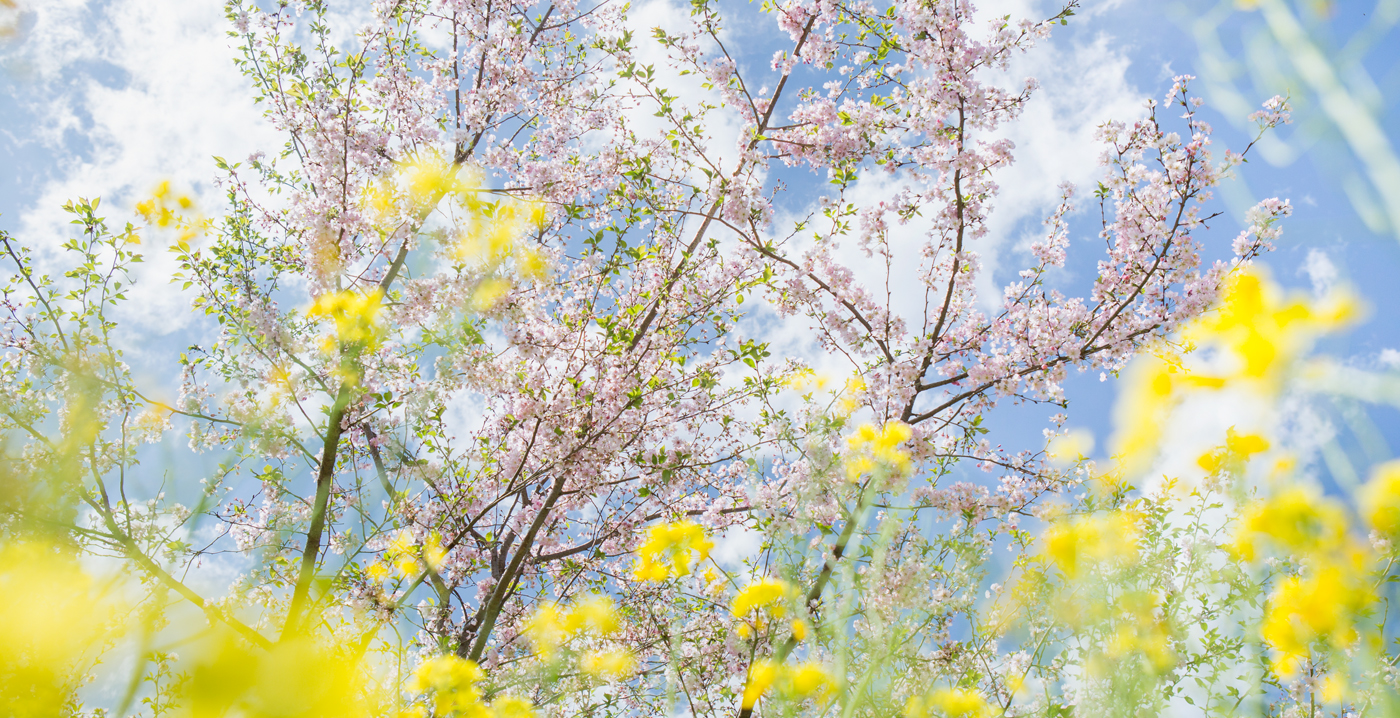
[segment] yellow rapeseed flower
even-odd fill
[[[789,700],[801,700],[812,698],[822,701],[830,700],[836,694],[837,684],[833,674],[822,664],[811,661],[791,666],[775,663],[770,660],[759,660],[751,667],[742,700],[743,708],[752,708],[762,696],[772,691]]]
[[[601,595],[594,595],[575,603],[564,617],[564,626],[566,631],[571,634],[587,632],[600,636],[606,636],[618,630],[619,624],[616,614],[615,602],[609,597]]]
[[[436,714],[441,715],[456,713],[471,715],[483,713],[485,708],[482,702],[482,694],[477,685],[486,675],[475,662],[452,655],[445,655],[432,658],[420,665],[415,671],[408,685],[409,691],[416,693],[432,692]]]
[[[0,546],[0,705],[5,705],[5,715],[28,716],[55,716],[81,683],[81,675],[95,662],[103,644],[119,635],[121,626],[114,623],[122,608],[70,555],[48,545],[15,541]]]
[[[551,658],[567,636],[566,615],[557,605],[551,602],[547,602],[540,605],[526,623],[524,629],[532,644],[539,653],[547,659]]]
[[[580,669],[589,675],[608,681],[619,681],[630,677],[635,673],[636,661],[634,656],[626,650],[619,649],[610,651],[596,652],[585,654],[580,661]]]
[[[319,296],[308,312],[308,316],[330,318],[335,322],[335,338],[341,347],[370,347],[378,338],[378,320],[383,294],[377,289],[368,293],[349,290],[329,293]]]
[[[530,701],[520,697],[509,695],[503,695],[494,699],[490,707],[490,717],[495,718],[533,718],[536,714]]]
[[[751,709],[762,695],[766,693],[778,677],[780,667],[767,660],[760,660],[751,667],[742,698],[742,708]]]
[[[929,718],[938,715],[948,718],[981,718],[990,714],[990,707],[981,693],[975,690],[959,688],[939,688],[925,696],[919,695],[910,698],[905,707],[905,717],[910,718]]]
[[[1270,447],[1270,442],[1259,434],[1237,434],[1233,427],[1227,430],[1226,444],[1203,454],[1197,459],[1197,464],[1209,473],[1213,474],[1230,465],[1248,461],[1253,455],[1267,451]]]
[[[732,615],[737,618],[744,618],[756,610],[762,610],[775,618],[781,618],[786,612],[786,601],[795,594],[795,589],[791,584],[776,578],[766,578],[758,582],[748,585],[738,593],[732,603]]]
[[[525,625],[525,632],[539,653],[547,659],[551,659],[558,648],[569,638],[584,634],[600,637],[609,635],[619,628],[614,601],[607,596],[593,595],[565,608],[551,602],[542,603]]]
[[[1358,504],[1365,518],[1376,531],[1393,540],[1400,536],[1400,461],[1391,461],[1376,467],[1370,481],[1362,487],[1358,499]]]
[[[1045,534],[1045,552],[1068,578],[1075,579],[1081,575],[1087,562],[1102,562],[1116,560],[1132,560],[1137,556],[1138,530],[1135,522],[1130,515],[1120,512],[1110,514],[1085,516],[1055,523]]]
[[[899,421],[892,421],[878,428],[870,424],[862,424],[847,441],[850,451],[845,460],[847,479],[857,481],[861,475],[871,473],[879,464],[888,467],[900,474],[907,474],[913,468],[910,456],[902,447],[912,436],[911,426]]]
[[[829,670],[820,663],[809,661],[788,668],[786,672],[786,692],[790,697],[799,698],[815,697],[820,700],[827,700],[834,696],[837,687],[835,679]]]
[[[1374,595],[1360,579],[1350,562],[1344,561],[1323,565],[1308,577],[1289,577],[1276,587],[1270,598],[1261,629],[1262,636],[1274,652],[1274,669],[1282,675],[1290,676],[1296,673],[1301,663],[1307,659],[1312,645],[1316,642],[1337,650],[1345,649],[1357,640],[1356,620],[1374,600]]]
[[[1265,500],[1253,502],[1244,509],[1235,536],[1233,547],[1240,556],[1249,561],[1256,559],[1257,543],[1261,538],[1270,540],[1275,546],[1300,557],[1342,548],[1345,538],[1346,522],[1344,513],[1340,507],[1308,490],[1294,487],[1280,492]]]
[[[706,537],[702,526],[687,520],[672,523],[655,525],[649,528],[646,542],[637,549],[639,560],[634,571],[635,581],[663,581],[676,576],[684,576],[690,573],[692,565],[707,558],[715,544]]]

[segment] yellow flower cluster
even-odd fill
[[[1400,538],[1400,461],[1391,461],[1376,467],[1372,480],[1362,488],[1358,498],[1358,505],[1364,507],[1364,517],[1379,534],[1393,542]]]
[[[446,554],[438,534],[431,533],[421,548],[415,547],[412,535],[407,531],[402,531],[385,552],[382,558],[366,567],[365,572],[374,583],[384,583],[395,569],[401,577],[408,578],[416,577],[422,572],[424,564],[433,571],[437,571],[444,561]]]
[[[1282,675],[1293,675],[1308,657],[1313,643],[1320,642],[1337,650],[1344,650],[1355,643],[1358,637],[1355,627],[1356,618],[1364,613],[1374,601],[1375,597],[1363,580],[1363,563],[1356,554],[1338,561],[1319,564],[1307,577],[1292,576],[1283,581],[1271,594],[1261,630],[1262,636],[1274,651],[1274,670]]]
[[[1274,554],[1290,558],[1300,566],[1299,574],[1286,577],[1271,593],[1260,632],[1273,651],[1275,672],[1292,676],[1309,657],[1314,644],[1334,650],[1346,650],[1358,640],[1357,622],[1377,599],[1366,577],[1374,560],[1367,548],[1348,535],[1346,511],[1337,503],[1302,488],[1290,488],[1278,492],[1264,500],[1254,502],[1244,508],[1232,547],[1244,560],[1257,561],[1261,545]],[[1391,476],[1384,466],[1361,494],[1375,499],[1371,506],[1385,506],[1387,500],[1400,503],[1400,495],[1389,490]],[[1385,519],[1385,510],[1372,510],[1370,518],[1374,526]]]
[[[959,688],[941,688],[933,691],[926,695],[917,695],[910,698],[906,704],[904,713],[907,718],[931,718],[935,716],[943,716],[947,718],[981,718],[991,715],[991,708],[982,694],[975,690]]]
[[[396,164],[393,174],[384,176],[377,182],[366,186],[362,193],[363,205],[386,221],[403,203],[410,212],[437,205],[444,197],[456,196],[473,203],[483,180],[480,171],[457,165],[437,152],[422,152]]]
[[[535,715],[531,703],[523,698],[507,695],[498,696],[488,704],[483,699],[483,695],[478,685],[486,675],[476,663],[450,655],[429,659],[416,669],[407,687],[414,693],[433,692],[434,716],[460,716],[464,718],[530,718]]]
[[[616,632],[619,628],[616,606],[610,597],[594,594],[565,608],[551,602],[541,605],[525,624],[525,633],[541,657],[548,661],[553,661],[565,643],[576,637],[604,638]],[[578,665],[582,672],[599,679],[609,681],[623,680],[635,674],[637,663],[635,656],[624,648],[584,652],[579,658]]]
[[[565,608],[550,602],[542,603],[525,625],[525,631],[538,651],[547,658],[552,657],[561,645],[571,638],[584,634],[600,637],[605,637],[617,631],[619,626],[615,604],[611,598],[601,595],[592,595]]]
[[[378,338],[379,313],[381,309],[382,292],[377,289],[366,294],[352,290],[327,293],[318,297],[308,312],[308,316],[330,318],[335,322],[335,341],[342,347],[371,347]]]
[[[0,701],[7,715],[31,716],[54,715],[78,687],[82,671],[97,660],[97,652],[116,635],[114,622],[123,608],[68,554],[48,545],[14,542],[0,547]]]
[[[1088,565],[1111,562],[1131,562],[1137,558],[1139,533],[1134,515],[1123,512],[1114,512],[1109,514],[1084,516],[1054,523],[1045,534],[1045,553],[1070,580],[1079,578]]]
[[[1256,501],[1245,507],[1235,534],[1233,549],[1244,559],[1252,561],[1257,559],[1257,544],[1262,540],[1268,541],[1280,552],[1297,556],[1317,556],[1343,549],[1347,540],[1345,513],[1341,507],[1304,488],[1296,487],[1281,491],[1264,501]]]
[[[1226,444],[1200,455],[1196,463],[1209,474],[1215,474],[1225,467],[1245,463],[1253,455],[1267,451],[1270,447],[1268,440],[1257,434],[1239,435],[1231,427],[1227,432]]]
[[[1236,272],[1225,287],[1219,308],[1183,331],[1189,346],[1218,346],[1227,364],[1217,376],[1190,372],[1176,359],[1146,356],[1127,369],[1125,385],[1115,409],[1116,433],[1110,446],[1123,474],[1136,474],[1145,468],[1156,449],[1171,409],[1190,391],[1219,390],[1229,386],[1243,386],[1274,393],[1286,371],[1318,335],[1352,322],[1360,313],[1359,302],[1351,295],[1341,291],[1315,303],[1283,297],[1283,291],[1256,270]],[[1209,472],[1219,469],[1227,453],[1200,460]],[[1253,448],[1246,443],[1234,448],[1241,452]]]
[[[1116,624],[1107,643],[1089,665],[1096,675],[1103,676],[1124,666],[1130,660],[1143,662],[1152,673],[1160,674],[1177,665],[1177,654],[1173,648],[1168,623],[1158,618],[1161,600],[1155,592],[1131,591],[1120,596],[1114,603]]]
[[[762,630],[766,625],[767,619],[781,619],[787,614],[788,604],[800,597],[796,587],[780,579],[766,578],[747,586],[738,593],[731,604],[731,612],[734,617],[743,620],[735,629],[741,638],[748,638],[753,635],[755,628]],[[805,640],[810,630],[805,620],[798,618],[790,621],[789,626],[792,637],[798,641]]]
[[[613,681],[627,679],[636,673],[636,658],[628,651],[621,649],[587,653],[580,660],[579,664],[582,671],[590,675],[603,680]]]
[[[208,222],[199,215],[191,196],[173,191],[169,181],[161,181],[149,197],[137,203],[136,212],[147,222],[163,229],[172,227],[179,230],[177,248],[188,249],[187,243],[207,227]]]
[[[731,611],[736,618],[744,618],[755,611],[761,610],[776,618],[784,617],[787,609],[786,602],[796,596],[795,587],[780,579],[766,578],[747,586],[738,593],[732,602]]]
[[[771,691],[788,700],[800,700],[812,698],[825,702],[834,697],[837,691],[837,683],[832,673],[818,662],[806,662],[791,666],[767,660],[759,660],[751,667],[742,700],[742,706],[750,710],[760,698]]]
[[[672,523],[655,525],[649,528],[646,542],[637,549],[639,560],[634,571],[634,579],[640,581],[664,581],[672,577],[689,575],[693,565],[706,559],[715,544],[706,537],[703,527],[693,521],[681,521]]]
[[[1204,318],[1186,332],[1188,337],[1216,343],[1229,351],[1237,360],[1236,377],[1276,381],[1281,370],[1290,364],[1318,333],[1337,328],[1354,320],[1361,312],[1356,298],[1343,292],[1336,293],[1320,303],[1311,304],[1301,300],[1285,300],[1279,288],[1256,271],[1236,273],[1226,287],[1220,309]]]
[[[381,218],[381,223],[397,224],[396,214],[402,204],[409,213],[421,213],[449,197],[458,201],[467,214],[466,229],[459,232],[451,253],[453,261],[471,264],[486,275],[478,281],[471,298],[472,309],[486,311],[511,287],[512,282],[499,272],[513,260],[515,275],[536,280],[546,273],[546,259],[536,248],[522,245],[518,240],[529,228],[542,228],[547,220],[543,203],[511,200],[488,202],[481,199],[483,177],[480,171],[460,166],[437,152],[422,152],[397,165],[394,173],[366,187],[363,193],[363,205]]]
[[[853,436],[847,439],[849,451],[845,461],[846,478],[853,482],[883,466],[899,474],[907,474],[912,468],[911,456],[902,447],[912,436],[912,428],[900,421],[892,421],[879,428],[869,424],[861,425]]]

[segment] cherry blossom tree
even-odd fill
[[[7,498],[7,530],[59,530],[67,540],[126,560],[151,590],[173,591],[256,646],[269,649],[311,633],[472,661],[492,685],[544,710],[749,715],[766,683],[803,697],[819,691],[824,674],[779,671],[788,655],[822,656],[812,641],[841,639],[844,680],[902,704],[909,687],[977,675],[984,695],[1009,702],[1014,663],[977,624],[969,642],[949,638],[985,587],[987,553],[999,540],[1030,541],[1016,523],[1073,479],[1035,446],[1009,450],[989,443],[983,421],[1001,401],[1067,404],[1063,383],[1070,370],[1118,371],[1141,349],[1203,314],[1232,272],[1268,249],[1289,203],[1265,200],[1234,239],[1209,229],[1211,189],[1239,166],[1249,148],[1217,158],[1184,76],[1139,119],[1103,124],[1098,241],[1073,243],[1076,189],[1066,185],[1027,266],[994,298],[979,255],[1014,146],[999,133],[1029,102],[1037,84],[1010,77],[1009,61],[1073,17],[1076,1],[1043,19],[984,18],[966,1],[692,3],[681,27],[640,29],[625,3],[378,0],[352,32],[325,2],[232,3],[227,8],[242,67],[287,144],[238,162],[218,161],[228,209],[206,218],[188,197],[162,185],[123,231],[109,231],[95,201],[75,203],[77,270],[50,280],[8,234],[3,419],[15,492]],[[182,353],[178,400],[163,404],[133,377],[111,337],[110,305],[123,300],[137,250],[167,240],[194,308],[217,321],[217,340]],[[125,495],[143,441],[158,441],[179,425],[193,449],[227,452],[195,508]],[[180,578],[207,550],[176,539],[195,519],[214,520],[216,545],[259,556],[226,597],[201,596]],[[1071,252],[1102,252],[1088,294],[1069,297],[1053,280]],[[626,620],[604,640],[577,606],[592,594],[608,595]],[[809,326],[813,356],[776,356],[764,333],[775,326]],[[762,59],[735,46],[730,27],[763,21],[782,48]],[[713,538],[760,535],[741,569],[708,561]],[[593,669],[565,670],[557,658],[567,641],[588,643]],[[811,367],[818,353],[845,366],[828,390]],[[1277,97],[1255,116],[1261,133],[1288,119]],[[805,170],[829,181],[818,193],[794,190]],[[993,475],[981,485],[954,479],[965,463]],[[636,665],[604,660],[607,646],[624,647]],[[768,598],[740,591],[747,584],[774,586]]]

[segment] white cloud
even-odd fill
[[[32,173],[50,172],[30,206],[23,208],[16,234],[26,245],[36,248],[47,271],[64,267],[66,258],[55,264],[59,244],[72,232],[60,205],[77,197],[103,197],[102,211],[115,229],[132,220],[134,202],[162,178],[171,178],[176,185],[191,188],[203,207],[219,208],[222,198],[212,185],[215,154],[237,161],[256,148],[277,148],[282,140],[262,118],[248,83],[234,64],[221,2],[116,0],[102,5],[65,0],[38,5],[32,29],[2,58],[30,123],[15,129],[15,143],[51,152]],[[148,263],[137,266],[138,283],[120,323],[134,336],[160,336],[189,326],[192,318],[187,301],[167,281],[175,268],[173,258],[149,237],[143,246]]]
[[[1325,251],[1318,248],[1311,248],[1305,260],[1299,270],[1299,274],[1305,274],[1309,279],[1315,296],[1322,297],[1331,291],[1338,277],[1338,270]]]
[[[1146,96],[1126,80],[1130,59],[1109,36],[1101,34],[1088,43],[1045,42],[1013,62],[1010,76],[1034,76],[1041,84],[1017,120],[1007,125],[1001,134],[1016,143],[1015,164],[999,173],[1000,193],[995,201],[986,245],[975,248],[982,253],[985,270],[977,289],[984,302],[1000,302],[1002,284],[1022,268],[1015,250],[1023,250],[1040,238],[1043,227],[1038,220],[1050,214],[1058,201],[1058,183],[1067,181],[1080,188],[1075,204],[1084,208],[1091,197],[1085,188],[1093,186],[1102,173],[1098,161],[1104,147],[1094,139],[1099,125],[1110,120],[1130,121],[1143,115]],[[1086,248],[1083,238],[1097,233],[1096,227],[1076,227],[1070,252],[1092,251],[1097,242]]]

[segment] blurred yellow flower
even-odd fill
[[[571,634],[586,632],[599,636],[606,636],[618,630],[619,626],[614,601],[609,597],[601,595],[594,595],[575,603],[564,617],[565,630]]]
[[[766,659],[755,662],[750,669],[742,701],[743,708],[752,708],[762,696],[773,690],[787,700],[799,700],[814,698],[820,701],[827,701],[836,695],[837,683],[831,672],[820,663],[811,661],[791,666],[778,664]]]
[[[1094,446],[1094,438],[1092,433],[1082,428],[1054,436],[1050,441],[1047,447],[1047,456],[1053,461],[1061,465],[1070,464],[1084,459]]]
[[[672,523],[655,525],[649,528],[646,542],[637,549],[639,560],[634,571],[634,579],[641,581],[663,581],[675,576],[684,576],[690,573],[692,565],[707,558],[714,545],[706,536],[702,527],[694,522],[686,520]]]
[[[912,428],[903,422],[892,421],[878,428],[870,424],[862,424],[847,441],[850,452],[845,461],[846,473],[848,480],[857,481],[861,475],[870,473],[879,465],[887,466],[900,474],[907,474],[913,466],[909,455],[902,447],[912,436]]]
[[[495,718],[533,718],[536,714],[532,703],[526,699],[520,697],[508,695],[503,695],[494,699],[490,707],[490,717]]]
[[[1227,430],[1226,444],[1203,454],[1197,459],[1197,464],[1207,472],[1213,474],[1228,466],[1249,460],[1253,455],[1267,451],[1270,447],[1270,442],[1259,434],[1238,435],[1233,428]]]
[[[408,685],[408,691],[416,693],[433,692],[434,712],[439,715],[458,713],[469,715],[489,715],[482,702],[482,694],[477,684],[485,678],[485,673],[475,662],[452,655],[445,655],[432,658],[420,665],[415,671]]]
[[[15,542],[0,546],[0,702],[7,716],[54,716],[82,683],[82,674],[96,662],[105,644],[121,634],[124,627],[118,622],[123,606],[104,586],[86,573],[68,551],[53,546],[29,542]]]
[[[636,659],[631,653],[625,650],[618,649],[610,651],[588,653],[584,655],[580,661],[580,669],[589,675],[608,681],[614,681],[626,679],[634,674],[636,666]]]
[[[1356,619],[1365,613],[1375,597],[1353,569],[1343,562],[1320,567],[1309,577],[1289,577],[1277,586],[1270,597],[1261,630],[1262,636],[1274,653],[1274,669],[1283,676],[1293,676],[1308,657],[1312,644],[1319,642],[1338,650],[1347,648],[1357,640]]]
[[[766,660],[760,660],[751,666],[742,699],[742,708],[751,709],[762,695],[767,692],[778,677],[779,667],[770,661]]]
[[[1358,498],[1358,503],[1363,515],[1373,528],[1381,534],[1393,540],[1400,536],[1400,461],[1391,461],[1376,467],[1370,481],[1361,488]]]
[[[1235,272],[1223,288],[1219,307],[1182,330],[1185,346],[1218,346],[1227,364],[1217,376],[1189,371],[1177,357],[1142,356],[1124,370],[1125,383],[1114,409],[1116,431],[1109,445],[1123,475],[1140,474],[1154,455],[1171,411],[1188,392],[1241,386],[1270,393],[1277,391],[1283,377],[1318,335],[1353,322],[1361,313],[1361,304],[1352,294],[1339,290],[1317,302],[1285,299],[1282,290],[1257,269]],[[1210,472],[1217,471],[1230,456],[1204,455],[1198,462]]]
[[[781,618],[786,612],[785,602],[795,595],[795,589],[791,584],[776,578],[766,578],[758,582],[748,585],[738,593],[732,603],[732,615],[737,618],[743,618],[757,610],[763,610],[775,618]]]
[[[926,695],[917,695],[910,698],[906,704],[904,713],[907,718],[930,718],[936,714],[947,718],[979,718],[990,715],[990,707],[981,693],[975,690],[956,688],[939,688]]]
[[[598,637],[607,636],[619,629],[614,600],[606,596],[594,595],[577,602],[570,607],[562,608],[557,604],[550,602],[542,603],[525,625],[525,632],[541,655],[550,660],[558,648],[571,637],[586,634]]]
[[[189,680],[183,687],[183,703],[194,718],[214,718],[218,716],[323,716],[368,717],[375,712],[371,709],[382,697],[375,694],[377,684],[369,678],[369,669],[358,659],[355,650],[307,637],[281,641],[267,650],[249,646],[242,637],[228,630],[218,629],[207,639],[181,651],[190,653]]]
[[[524,629],[532,644],[539,653],[547,659],[551,658],[567,636],[566,614],[560,611],[557,604],[547,602],[540,605],[526,623]]]
[[[352,290],[327,293],[317,298],[308,312],[308,316],[329,318],[334,320],[336,341],[343,347],[348,346],[363,347],[372,345],[378,338],[378,320],[383,294],[377,289],[366,294]]]
[[[1339,506],[1302,487],[1294,487],[1282,491],[1265,500],[1253,502],[1243,510],[1233,545],[1235,551],[1246,560],[1255,560],[1257,553],[1257,543],[1261,538],[1270,540],[1276,547],[1300,556],[1339,549],[1344,545],[1346,526],[1345,514]]]
[[[1045,535],[1045,553],[1068,578],[1075,579],[1081,575],[1087,563],[1093,563],[1119,560],[1134,561],[1138,554],[1138,529],[1132,516],[1121,511],[1108,514],[1078,517],[1068,521],[1057,522],[1049,528]]]

